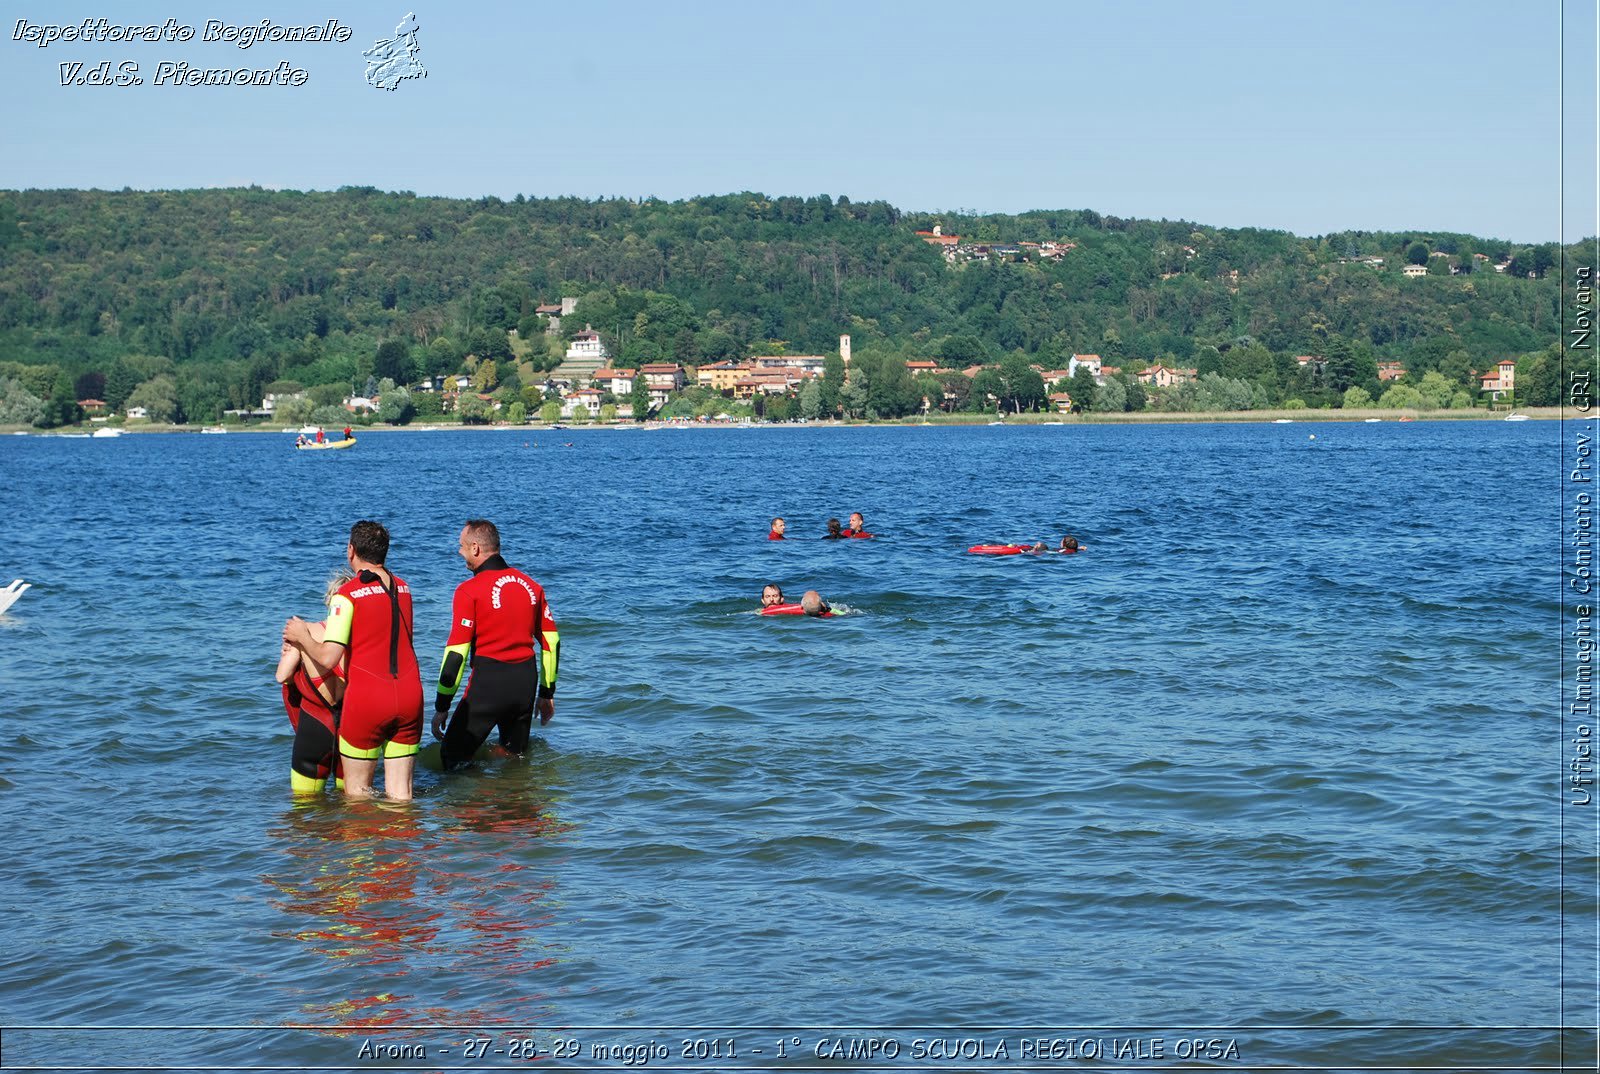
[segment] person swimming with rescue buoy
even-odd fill
[[[785,601],[781,587],[774,583],[769,583],[763,589],[761,596],[761,605],[757,612],[762,615],[785,615],[824,618],[832,616],[832,610],[816,590],[807,590],[799,603],[790,603]]]

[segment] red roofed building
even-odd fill
[[[934,373],[937,368],[937,362],[930,360],[907,360],[905,364],[909,372],[914,376],[925,373],[930,374]]]
[[[1506,359],[1498,363],[1494,371],[1480,375],[1481,389],[1491,393],[1492,398],[1497,399],[1514,391],[1514,385],[1516,364],[1514,360]]]
[[[734,398],[739,399],[751,399],[757,394],[775,395],[787,393],[812,375],[803,370],[795,369],[749,371],[734,382]]]
[[[941,225],[935,225],[932,231],[916,231],[916,235],[927,243],[943,246],[955,246],[959,241],[959,235],[942,235],[941,230]]]
[[[1069,393],[1063,392],[1049,394],[1048,398],[1050,403],[1056,412],[1064,414],[1070,413],[1072,406],[1072,399]]]
[[[640,369],[652,391],[659,389],[675,392],[686,385],[686,374],[682,366],[676,363],[653,363],[643,365]]]
[[[1406,374],[1403,364],[1397,361],[1388,361],[1377,363],[1377,375],[1380,382],[1396,381]]]
[[[637,370],[630,368],[604,368],[595,371],[590,378],[590,386],[601,391],[608,391],[615,395],[630,395],[633,389],[633,383]]]
[[[590,388],[573,390],[562,399],[562,413],[564,417],[572,417],[576,410],[580,408],[586,410],[591,417],[598,416],[601,404],[601,392],[597,389]]]

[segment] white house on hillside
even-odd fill
[[[598,333],[593,331],[591,326],[586,325],[585,330],[575,335],[565,355],[566,359],[605,359],[607,354]]]

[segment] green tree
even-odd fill
[[[1360,409],[1370,407],[1373,402],[1372,398],[1365,388],[1358,386],[1352,386],[1343,392],[1342,407],[1346,409]]]
[[[822,390],[820,382],[816,377],[804,381],[799,393],[799,407],[801,416],[809,420],[816,420],[822,416]]]
[[[1045,400],[1045,389],[1041,375],[1031,367],[1024,355],[1012,354],[1001,361],[1000,374],[1003,387],[1002,400],[1018,413],[1023,409],[1036,410]]]
[[[632,403],[635,420],[644,421],[650,409],[650,399],[648,387],[648,381],[644,373],[640,371],[635,376],[632,381],[630,397]]]
[[[1515,379],[1517,395],[1524,405],[1542,407],[1556,406],[1560,404],[1559,361],[1559,344],[1554,344],[1549,350],[1522,355],[1517,360]]]
[[[310,421],[311,416],[316,407],[310,398],[304,396],[286,399],[277,403],[274,410],[274,419],[288,426],[302,426]]]
[[[473,329],[468,338],[468,353],[476,356],[481,362],[485,360],[498,361],[514,361],[515,356],[505,331],[495,328]]]
[[[1148,402],[1148,393],[1146,386],[1138,381],[1136,376],[1129,374],[1121,374],[1115,378],[1122,384],[1126,397],[1125,410],[1129,412],[1138,412],[1146,409]]]
[[[104,401],[104,393],[106,381],[106,377],[103,373],[92,371],[79,375],[74,382],[73,387],[75,398],[84,400],[97,399]]]
[[[943,360],[949,367],[959,369],[975,364],[982,364],[988,360],[988,351],[981,339],[969,334],[947,336],[938,346],[936,356]]]
[[[1006,385],[998,368],[987,367],[980,370],[972,377],[969,404],[970,409],[978,411],[987,411],[998,408],[1002,404],[1006,394]]]
[[[519,400],[510,404],[505,410],[506,420],[509,424],[516,425],[526,424],[527,414],[527,409],[523,401]]]
[[[474,390],[479,393],[487,393],[492,391],[498,382],[496,361],[491,360],[482,360],[479,364],[472,378],[472,385]]]
[[[1095,381],[1087,366],[1079,365],[1070,379],[1070,385],[1067,389],[1075,406],[1085,411],[1121,411],[1126,402],[1126,391],[1107,392],[1108,398],[1103,403],[1098,397],[1103,390]]]
[[[1424,374],[1417,387],[1423,406],[1428,409],[1448,409],[1456,388],[1441,374],[1435,370]]]
[[[411,393],[407,388],[398,386],[388,377],[380,385],[377,419],[389,425],[403,425],[409,423],[417,413]]]
[[[39,420],[44,411],[44,402],[28,391],[19,380],[12,378],[0,378],[0,425],[12,425],[33,424]]]
[[[381,344],[377,350],[374,362],[374,375],[380,379],[390,379],[399,384],[408,384],[413,378],[409,347],[403,342],[396,340],[388,340]]]
[[[770,422],[779,423],[788,422],[791,418],[795,409],[795,405],[791,397],[787,395],[774,395],[766,400],[764,417]]]
[[[834,352],[825,356],[821,388],[821,404],[824,417],[833,417],[839,410],[841,403],[841,391],[845,382],[845,367],[842,357]]]
[[[603,404],[600,409],[600,421],[607,423],[612,423],[616,421],[618,416],[618,408],[617,404],[608,402]]]
[[[1411,243],[1406,252],[1406,257],[1409,264],[1414,265],[1426,265],[1429,260],[1429,248],[1423,243],[1419,241]]]
[[[552,425],[560,422],[562,414],[562,408],[560,403],[555,401],[548,401],[542,404],[539,413],[541,422],[546,425]]]
[[[458,396],[457,405],[457,413],[460,420],[463,424],[486,424],[490,420],[491,414],[490,404],[472,393],[464,392]]]
[[[441,393],[432,391],[420,391],[412,395],[412,400],[416,417],[430,419],[441,417],[443,413],[443,402]]]
[[[142,382],[129,396],[125,408],[145,407],[151,421],[161,423],[172,423],[178,419],[179,413],[177,385],[175,377],[169,374],[163,374]]]
[[[972,391],[972,380],[959,372],[951,372],[938,376],[943,389],[942,393],[934,398],[934,403],[949,412],[966,411]]]
[[[1097,385],[1092,399],[1093,409],[1099,412],[1114,413],[1126,411],[1128,401],[1126,388],[1121,381],[1114,377],[1107,379],[1105,385]],[[1080,405],[1076,393],[1072,393],[1074,405]]]
[[[852,378],[846,382],[839,392],[840,403],[846,417],[856,419],[863,417],[866,413],[868,406],[868,394],[858,378]]]
[[[50,396],[45,402],[42,415],[35,423],[43,427],[52,427],[73,424],[81,421],[83,413],[76,401],[72,378],[62,369],[57,375]]]
[[[118,360],[113,366],[106,380],[104,400],[112,411],[122,410],[128,397],[139,384],[142,378],[126,361]]]
[[[1401,384],[1395,384],[1384,392],[1377,402],[1378,407],[1393,409],[1405,408],[1412,409],[1422,409],[1424,405],[1424,400],[1420,392],[1415,388]]]

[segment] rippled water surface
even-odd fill
[[[1536,423],[372,433],[351,452],[296,454],[281,434],[0,440],[0,570],[35,586],[0,624],[0,670],[12,731],[0,781],[9,943],[0,957],[0,1021],[12,1026],[259,1026],[242,1064],[343,1064],[359,1039],[291,1027],[1096,1026],[1307,1026],[1275,1037],[1275,1062],[1319,1062],[1322,1026],[1551,1025],[1558,1009],[1557,808],[1548,770],[1558,752],[1558,428]],[[376,516],[394,531],[390,565],[413,584],[424,677],[437,669],[460,565],[455,533],[474,514],[499,522],[507,556],[545,584],[564,639],[557,717],[522,761],[491,757],[464,775],[421,774],[415,804],[293,803],[287,791],[289,731],[271,674],[286,615],[313,616],[351,520]],[[95,1043],[146,1063],[211,1062],[204,1032],[155,1039],[128,1030]],[[818,590],[848,611],[828,622],[751,615],[764,582]],[[1080,556],[980,558],[962,552],[981,540],[1056,539],[1070,530],[1086,545]],[[12,1037],[8,1059],[84,1057],[83,1038]],[[861,509],[878,541],[818,542],[825,519]],[[1477,1058],[1445,1033],[1417,1045],[1430,1061]],[[1504,1053],[1550,1063],[1548,1048],[1506,1031]],[[771,515],[786,515],[793,541],[764,541]]]

